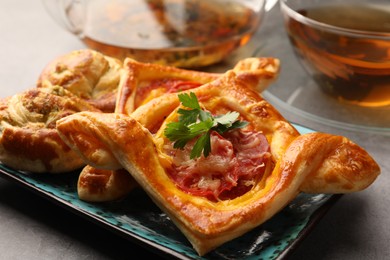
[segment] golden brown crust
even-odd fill
[[[36,88],[30,89],[3,100],[0,109],[0,161],[9,166],[16,169],[33,172],[40,172],[59,173],[74,170],[80,167],[84,164],[80,157],[64,143],[58,134],[55,128],[57,120],[74,113],[86,110],[93,111],[100,111],[88,103],[62,88],[57,86],[45,88]]]
[[[280,60],[272,57],[253,57],[241,60],[234,66],[233,71],[235,71],[238,77],[247,82],[252,81],[251,85],[256,91],[260,93],[264,91],[273,82],[278,78],[280,70]]]
[[[129,58],[124,61],[124,69],[119,88],[117,100],[116,111],[118,113],[128,114],[134,111],[138,107],[146,103],[155,98],[170,92],[174,92],[183,91],[177,85],[184,85],[184,89],[191,87],[195,88],[215,80],[223,74],[219,73],[209,73],[183,69],[155,64],[141,63]],[[248,85],[255,89],[256,91],[261,92],[267,88],[279,75],[280,63],[278,59],[260,57],[258,58],[247,58],[238,62],[233,69],[236,73],[243,81],[250,82]]]
[[[116,95],[122,71],[122,62],[118,60],[95,51],[86,49],[70,52],[55,59],[47,65],[41,73],[37,82],[37,87],[49,87],[54,85],[58,85],[63,87],[77,96],[84,99],[104,112],[113,112],[115,108]]]
[[[178,188],[167,173],[165,158],[170,158],[161,147],[168,142],[159,129],[155,130],[155,135],[149,130],[157,128],[155,121],[160,122],[161,129],[173,116],[179,104],[177,94],[170,94],[153,100],[135,110],[130,116],[84,112],[76,114],[58,121],[57,127],[62,137],[71,142],[78,140],[77,135],[88,135],[91,143],[105,143],[99,146],[109,150],[123,167],[129,171],[139,184],[150,196],[161,209],[165,211],[189,240],[199,255],[203,255],[220,245],[258,226],[279,211],[301,191],[338,193],[358,191],[367,187],[375,180],[379,173],[380,168],[365,150],[343,137],[319,133],[300,135],[279,113],[248,85],[255,83],[244,81],[234,72],[230,71],[223,76],[212,82],[192,90],[197,96],[202,106],[215,114],[237,111],[257,132],[263,132],[270,144],[272,157],[275,167],[267,170],[263,178],[249,191],[243,195],[230,200],[211,201],[206,198],[192,195]],[[83,153],[83,147],[75,142],[73,147]]]
[[[358,191],[372,183],[380,171],[376,164],[363,149],[358,149],[348,141],[342,138],[320,133],[304,135],[296,139],[288,146],[273,170],[263,182],[241,197],[226,201],[213,202],[201,197],[194,197],[177,188],[167,175],[156,150],[156,142],[150,133],[134,119],[124,116],[102,115],[90,113],[80,113],[60,121],[59,130],[65,132],[68,124],[73,124],[73,129],[77,127],[81,129],[88,125],[93,124],[95,130],[85,129],[92,136],[100,140],[102,131],[95,132],[96,129],[104,129],[104,133],[109,135],[106,140],[118,159],[156,203],[160,207],[166,212],[188,238],[198,253],[203,255],[221,244],[238,236],[259,225],[271,217],[280,210],[297,195],[302,187],[310,187],[306,178],[322,178],[315,173],[329,160],[333,160],[332,155],[329,159],[328,154],[335,154],[341,143],[347,151],[350,146],[353,153],[358,153],[355,157],[367,159],[359,169],[362,173],[359,182],[343,188],[337,180],[326,184],[327,192],[347,192]],[[338,170],[343,170],[338,174],[353,173],[349,169],[345,169],[340,165]],[[311,187],[311,192],[315,192],[315,187]],[[78,135],[73,130],[72,135]],[[320,193],[325,189],[321,188]]]
[[[124,68],[123,76],[120,83],[117,100],[116,112],[119,113],[129,114],[137,107],[153,99],[166,93],[166,92],[172,86],[166,86],[176,83],[170,81],[185,82],[193,82],[202,85],[218,78],[221,74],[194,71],[182,69],[174,67],[148,63],[141,63],[127,57],[124,62],[123,68]],[[152,88],[151,85],[158,85]]]
[[[312,153],[321,150],[321,154],[326,154],[326,158],[321,161],[316,171],[312,171],[311,175],[307,177],[300,187],[300,191],[308,193],[331,193],[331,194],[355,192],[367,188],[370,184],[374,182],[380,171],[378,164],[374,160],[364,149],[343,136],[338,136],[321,133],[314,133],[302,136],[294,142],[305,142],[310,143],[313,138],[319,144],[314,147]],[[312,158],[305,158],[306,162]],[[309,146],[306,143],[305,148]]]
[[[159,96],[163,95],[172,90],[172,85],[178,83],[195,83],[201,85],[211,82],[223,74],[201,72],[153,64],[141,63],[131,59],[124,60],[124,71],[119,90],[116,108],[115,112],[120,113],[129,114],[140,105],[144,104]],[[253,85],[257,91],[262,91],[276,78],[279,72],[279,60],[272,58],[264,58],[248,58],[238,62],[234,69],[242,81],[253,82]],[[154,126],[148,126],[152,131],[152,127],[156,128],[162,123],[161,120],[156,120]],[[159,109],[159,112],[163,112],[165,109]],[[99,165],[99,163],[94,162],[94,165]],[[87,200],[87,196],[84,196],[84,200]],[[98,146],[93,148],[99,150]],[[95,201],[99,200],[95,197]],[[99,167],[102,167],[101,162]],[[112,186],[113,190],[116,187]]]
[[[170,87],[177,82],[195,82],[203,84],[219,77],[219,74],[208,73],[185,70],[173,67],[169,67],[155,64],[140,63],[132,59],[127,58],[124,62],[124,68],[118,92],[115,113],[121,113],[128,114],[141,104],[146,102],[158,96],[165,94]],[[113,182],[109,184],[110,178],[99,178],[99,182],[95,182],[96,175],[86,173],[92,171],[97,171],[105,176],[112,176],[116,172],[107,169],[114,169],[118,166],[112,164],[106,165],[101,161],[112,161],[116,162],[112,155],[99,148],[97,143],[93,148],[95,161],[91,162],[95,167],[99,167],[99,170],[88,165],[80,174],[78,185],[79,198],[85,201],[106,201],[118,190],[123,190],[122,186],[117,182]],[[135,185],[133,180],[126,191],[130,193],[131,187]],[[93,182],[93,187],[87,187]],[[84,184],[79,183],[82,179]],[[126,193],[124,189],[122,196]],[[69,146],[73,146],[70,142]],[[99,192],[95,192],[98,188]],[[81,155],[82,159],[85,156]],[[101,169],[102,167],[106,170]]]
[[[92,202],[98,202],[111,201],[119,199],[125,196],[137,185],[133,178],[127,171],[123,169],[115,170],[110,170],[98,169],[91,166],[87,164],[80,173],[78,180],[77,187],[78,196],[82,200]]]
[[[285,120],[281,114],[259,95],[250,84],[257,84],[243,79],[233,71],[228,71],[223,77],[197,88],[186,92],[194,92],[197,96],[202,97],[200,101],[209,109],[217,114],[228,111],[237,111],[243,116],[245,120],[252,122],[256,130],[265,134],[271,145],[271,151],[273,151],[275,158],[278,159],[283,151],[281,149],[290,143],[299,133]],[[180,102],[176,93],[170,93],[161,98],[155,99],[137,109],[130,115],[153,133],[161,126],[163,120],[175,109],[179,106]]]
[[[164,66],[155,64],[141,63],[127,57],[124,62],[124,68],[118,93],[115,111],[117,113],[129,114],[137,107],[157,97],[165,94],[169,91],[177,84],[191,84],[195,83],[196,87],[218,78],[221,74],[199,72]],[[81,173],[78,186],[79,192],[79,198],[86,201],[107,201],[111,193],[115,193],[117,189],[123,189],[115,183],[108,185],[109,178],[100,178],[98,182],[94,182],[97,176],[90,174],[85,174],[84,170],[88,172],[93,168],[91,166],[87,166]],[[98,143],[93,147],[94,159],[91,163],[97,167],[102,168],[111,169],[117,167],[114,165],[105,165],[101,160],[110,161],[110,160],[117,162],[110,155],[99,148]],[[109,170],[104,170],[100,169],[106,175],[108,176],[113,173]],[[96,186],[100,186],[100,192],[91,192],[97,189]],[[80,179],[84,179],[84,185],[80,184]],[[95,187],[87,188],[93,182]],[[70,142],[68,146],[73,146]],[[85,136],[81,138],[89,138]],[[89,177],[92,180],[88,181]]]

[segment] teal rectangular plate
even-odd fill
[[[301,194],[276,215],[263,224],[242,236],[224,244],[215,250],[202,257],[198,256],[190,244],[175,225],[170,221],[169,217],[158,208],[141,189],[135,189],[126,198],[117,201],[102,203],[89,203],[79,200],[77,194],[77,183],[78,175],[77,171],[66,174],[57,175],[45,174],[29,174],[11,169],[4,165],[0,164],[0,176],[17,183],[81,216],[114,232],[152,251],[171,259],[238,259],[242,260],[267,259],[283,259],[290,254],[333,204],[339,199],[341,195],[311,194]],[[301,134],[313,131],[300,125],[294,125]]]

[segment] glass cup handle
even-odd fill
[[[75,34],[81,36],[83,29],[83,22],[84,24],[83,18],[85,14],[84,9],[85,11],[85,1],[81,0],[42,0],[43,5],[52,18],[62,27]]]

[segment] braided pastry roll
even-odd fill
[[[116,95],[122,71],[122,65],[120,61],[91,50],[79,50],[64,55],[54,60],[46,66],[39,77],[36,89],[30,89],[1,101],[0,120],[0,161],[5,164],[15,169],[36,172],[60,173],[75,170],[85,165],[78,155],[63,143],[55,129],[56,120],[73,113],[83,111],[96,111],[113,112],[115,107]]]
[[[130,59],[125,59],[123,69],[123,73],[119,87],[115,111],[117,113],[129,114],[139,107],[155,98],[166,94],[180,92],[184,90],[193,89],[217,79],[223,74],[201,72],[154,64],[143,63]],[[97,168],[87,165],[80,173],[77,186],[78,196],[81,200],[93,202],[98,202],[109,201],[119,199],[126,195],[136,186],[134,181],[129,174],[125,175],[123,169],[117,170],[115,165],[105,165],[105,169]],[[264,57],[243,59],[237,63],[233,70],[237,72],[242,80],[248,81],[252,81],[257,91],[261,91],[267,87],[271,82],[275,80],[279,72],[279,60],[272,58],[265,58]],[[159,119],[157,122],[163,123]],[[158,123],[155,128],[159,127]]]
[[[210,133],[211,151],[209,155],[191,159],[190,151],[194,144],[194,140],[182,149],[176,149],[173,143],[163,134],[167,124],[178,120],[178,109],[182,108],[177,93],[172,93],[152,100],[134,111],[130,116],[122,114],[105,114],[89,112],[81,112],[62,119],[57,122],[57,129],[65,142],[73,149],[79,152],[90,165],[98,167],[111,167],[118,164],[128,171],[153,200],[170,218],[189,240],[199,255],[204,255],[220,245],[241,235],[265,222],[285,206],[301,192],[325,193],[346,193],[359,191],[369,186],[376,178],[380,171],[379,166],[365,150],[344,137],[321,133],[315,133],[302,135],[254,90],[253,82],[240,79],[239,75],[233,71],[229,71],[221,77],[200,87],[182,92],[196,95],[202,108],[215,116],[235,111],[240,114],[240,119],[250,122],[245,128],[226,132],[224,134]]]
[[[79,98],[60,86],[53,86],[45,88],[33,88],[1,100],[0,104],[0,161],[10,167],[15,169],[38,173],[61,173],[71,171],[82,167],[84,164],[79,155],[69,148],[62,140],[59,136],[56,129],[56,121],[61,118],[80,111],[100,111],[89,103],[84,100]]]
[[[57,58],[52,61],[44,68],[39,77],[37,83],[37,87],[43,88],[58,85],[63,87],[80,98],[85,100],[104,112],[113,112],[115,108],[116,97],[121,76],[122,70],[122,62],[114,58],[110,57],[89,49],[83,49],[70,52]]]

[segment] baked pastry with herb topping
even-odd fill
[[[237,237],[262,224],[282,209],[301,192],[320,193],[348,193],[363,190],[373,183],[380,172],[378,164],[365,150],[345,137],[322,133],[300,134],[281,114],[254,90],[255,81],[242,80],[237,72],[229,71],[220,78],[197,88],[165,95],[140,106],[131,115],[81,112],[57,121],[57,128],[64,141],[87,160],[90,165],[101,167],[111,161],[116,162],[126,169],[151,198],[170,218],[189,240],[198,254],[202,256],[224,243]],[[104,158],[96,156],[96,151],[104,151]]]
[[[139,107],[158,97],[168,94],[196,88],[217,79],[223,74],[202,72],[177,68],[155,64],[151,64],[138,62],[132,59],[126,59],[124,62],[122,78],[119,88],[115,112],[118,113],[129,114]],[[125,196],[136,186],[130,175],[125,175],[123,169],[115,170],[116,166],[110,165],[103,165],[100,161],[98,169],[88,165],[80,172],[77,189],[79,198],[85,201],[101,202],[119,199]],[[240,76],[242,80],[256,82],[253,84],[257,91],[262,91],[273,81],[277,78],[279,71],[279,61],[274,58],[268,58],[260,57],[243,59],[237,63],[234,69]],[[161,121],[156,121],[154,128],[159,128]]]

